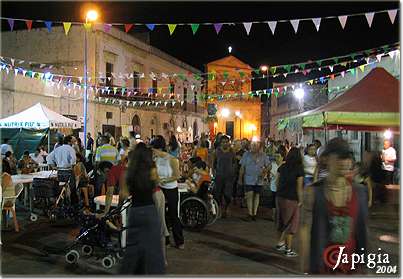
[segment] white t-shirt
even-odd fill
[[[383,169],[387,171],[393,172],[394,170],[394,162],[396,159],[396,150],[392,147],[390,147],[387,149],[382,150],[383,165]],[[393,160],[393,162],[385,162],[385,160]]]
[[[13,152],[13,150],[11,146],[12,145],[6,144],[2,144],[1,147],[1,155],[5,155],[5,153],[9,151]]]
[[[304,171],[305,175],[309,176],[313,176],[313,175],[315,171],[316,165],[317,167],[317,162],[315,157],[311,157],[310,155],[304,155],[303,159]]]

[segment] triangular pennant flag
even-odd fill
[[[348,62],[343,62],[339,64],[342,65],[344,67],[346,67],[347,63]]]
[[[319,65],[317,66],[321,66],[321,65],[323,61],[324,60],[318,60],[315,62]]]
[[[168,28],[169,28],[170,35],[172,35],[175,30],[177,25],[175,24],[168,24]]]
[[[276,70],[276,67],[270,67],[270,72],[273,74],[275,74]]]
[[[308,72],[306,71],[308,70],[303,70],[303,75],[305,75],[306,76]]]
[[[383,54],[378,54],[377,56],[376,54],[377,61],[380,62],[382,58]]]
[[[277,21],[269,21],[268,24],[271,30],[273,35],[274,35],[277,23]]]
[[[361,65],[362,66],[359,66],[360,69],[363,73],[365,69],[365,65]]]
[[[14,19],[8,19],[9,27],[10,25],[10,30],[13,31],[14,25]]]
[[[299,19],[293,19],[295,20],[290,20],[290,22],[295,32],[296,33],[297,33],[299,24]]]
[[[371,13],[366,13],[365,16],[367,20],[369,27],[371,27],[373,21],[374,15],[375,13],[373,12],[369,12]]]
[[[89,32],[91,29],[92,24],[90,23],[84,23],[83,26],[86,31]]]
[[[312,18],[312,20],[317,30],[318,32],[319,30],[320,25],[321,21],[321,18]]]
[[[214,27],[217,34],[218,35],[223,25],[224,24],[219,23],[215,23],[217,24],[214,24]]]
[[[29,31],[30,30],[32,29],[32,25],[33,21],[31,20],[26,20],[25,23],[26,21],[26,25]]]
[[[396,53],[396,51],[391,51],[387,54],[392,58],[392,61]]]
[[[155,24],[146,24],[147,28],[152,31],[154,30],[155,26]]]
[[[130,30],[134,25],[135,24],[126,24],[124,25],[125,27],[125,31],[127,34]]]
[[[110,32],[112,25],[113,24],[104,24],[104,30],[106,33]]]
[[[248,23],[243,23],[245,29],[247,33],[248,36],[249,34],[251,29],[252,23],[250,22],[246,22]]]
[[[71,22],[63,22],[64,30],[67,37],[69,31],[71,27]]]
[[[48,30],[48,32],[51,32],[52,26],[52,22],[50,21],[45,21],[45,24]]]
[[[304,70],[306,65],[305,63],[302,63],[298,65],[300,66],[302,70]]]
[[[201,24],[191,24],[191,28],[193,33],[194,36],[197,31],[200,25]]]
[[[291,68],[291,65],[285,65],[284,68],[287,72],[290,72]]]
[[[332,73],[333,71],[334,66],[333,65],[329,65],[329,68]]]
[[[395,19],[397,14],[397,9],[393,9],[395,10],[388,10],[388,14],[392,24],[394,24]]]
[[[283,73],[284,78],[286,78],[288,74],[289,73]]]
[[[14,66],[15,60],[14,58],[9,59],[11,60],[12,66]]]
[[[342,29],[344,29],[346,24],[347,18],[347,16],[339,16],[338,18],[340,23],[342,27]]]
[[[370,58],[371,57],[366,57],[365,60],[367,64],[369,64]]]
[[[355,69],[352,69],[350,70],[352,75],[354,76],[356,72]]]
[[[338,59],[337,57],[333,59],[336,64],[338,63],[339,59],[339,57]]]

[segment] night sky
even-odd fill
[[[229,44],[233,47],[233,54],[253,67],[265,64],[272,65],[295,63],[347,54],[399,41],[399,13],[392,26],[387,13],[375,15],[371,28],[369,28],[365,16],[350,17],[343,31],[337,19],[323,19],[318,33],[312,22],[301,22],[296,35],[290,23],[278,23],[274,37],[267,24],[254,24],[248,37],[242,24],[231,26],[224,25],[218,37],[212,25],[200,27],[194,36],[189,26],[178,26],[171,37],[166,26],[157,26],[151,34],[151,44],[191,65],[203,70],[203,65],[210,61],[226,56]],[[334,16],[399,8],[399,2],[244,2],[93,2],[100,8],[103,23],[175,23],[232,22],[239,23],[253,21],[279,20],[312,17]],[[85,2],[2,2],[2,17],[68,21],[82,21]],[[136,26],[129,32],[144,32],[146,27]],[[3,30],[7,30],[8,24],[3,20]],[[33,28],[44,25],[34,23]]]

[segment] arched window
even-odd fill
[[[141,134],[141,124],[140,119],[138,115],[135,115],[132,120],[132,124],[134,133],[137,134]]]

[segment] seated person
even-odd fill
[[[194,169],[195,164],[200,161],[202,161],[203,160],[199,157],[192,157],[185,163],[186,167],[183,173],[182,177],[186,178],[184,179],[190,178],[192,177]]]
[[[90,180],[90,184],[94,186],[95,196],[105,195],[106,191],[106,183],[109,172],[113,165],[111,162],[107,161],[103,161],[98,164],[96,168],[89,172]]]
[[[42,156],[40,148],[37,148],[35,152],[30,154],[30,157],[38,164],[44,164],[45,161],[43,155]]]
[[[29,155],[29,151],[25,150],[21,159],[18,163],[18,168],[21,169],[21,173],[24,174],[28,174],[34,172],[34,170],[38,167],[38,163],[35,162]]]
[[[93,185],[89,185],[89,177],[86,170],[83,162],[84,158],[80,153],[76,153],[76,157],[77,161],[75,166],[73,167],[73,171],[75,179],[75,187],[80,189],[83,194],[84,198],[84,205],[88,210],[89,206],[89,194],[93,195],[94,191]]]
[[[11,151],[7,151],[5,154],[5,157],[3,158],[2,165],[2,170],[3,172],[7,172],[8,174],[13,175],[17,174],[17,162],[12,152]]]
[[[187,179],[186,182],[189,187],[190,191],[197,194],[197,195],[203,199],[204,199],[208,198],[206,196],[208,188],[206,187],[201,187],[206,183],[211,183],[211,179],[206,163],[201,160],[199,160],[195,162],[194,167],[192,171],[192,174],[191,179]]]

